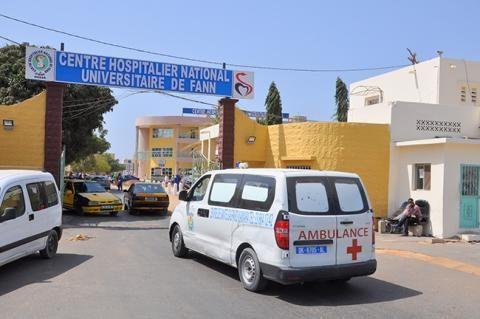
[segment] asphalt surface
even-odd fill
[[[266,291],[259,294],[248,292],[242,288],[235,269],[194,253],[184,260],[172,256],[168,236],[168,216],[157,215],[129,216],[122,212],[117,218],[104,216],[79,217],[72,215],[64,215],[65,230],[56,259],[44,260],[36,255],[25,258],[0,268],[0,318],[223,318],[448,318],[475,318],[480,311],[480,277],[420,261],[392,255],[378,254],[379,269],[373,276],[353,279],[349,283],[341,285],[323,283],[287,286],[271,284]],[[88,236],[89,240],[69,240],[78,235]]]

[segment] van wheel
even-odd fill
[[[183,236],[179,226],[177,225],[176,225],[172,233],[172,249],[174,256],[179,257],[184,257],[188,254],[188,249],[186,248],[183,240]]]
[[[267,284],[267,280],[263,276],[257,256],[254,250],[250,248],[245,248],[242,252],[239,259],[238,268],[239,276],[244,288],[250,291],[254,292],[263,290]]]
[[[43,258],[48,259],[53,258],[56,254],[58,247],[58,235],[56,231],[52,230],[49,235],[46,242],[46,245],[44,249],[40,251],[40,256]]]

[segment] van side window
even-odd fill
[[[0,223],[4,221],[4,213],[7,208],[15,208],[16,212],[16,217],[22,216],[25,212],[25,204],[23,192],[21,186],[13,186],[7,190],[0,206]]]
[[[289,177],[287,180],[287,185],[289,205],[289,210],[297,214],[314,215],[329,215],[333,214],[332,205],[329,194],[328,179],[321,177]]]
[[[47,203],[48,207],[56,206],[59,202],[57,192],[56,187],[54,183],[50,181],[48,181],[44,183],[46,196],[47,198]]]
[[[215,176],[210,193],[209,201],[208,204],[213,205],[231,207],[234,205],[235,199],[235,194],[239,187],[242,176],[235,174],[220,174]]]
[[[263,211],[268,211],[270,208],[273,202],[275,194],[275,179],[271,177],[258,176],[252,175],[245,175],[244,178],[243,188],[241,192],[240,199],[239,208]]]
[[[205,196],[210,179],[210,175],[204,177],[195,184],[190,192],[190,197],[191,195],[190,201],[199,201],[203,200],[204,196]]]
[[[345,178],[343,179],[335,179],[334,183],[339,205],[340,210],[344,213],[362,213],[368,210],[366,199],[363,189],[358,179],[348,178],[350,179]]]
[[[30,183],[32,184],[27,184],[27,189],[31,205],[33,211],[39,211],[47,208],[47,204],[44,195],[42,195],[43,189],[43,183]]]

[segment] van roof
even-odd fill
[[[8,169],[6,170],[0,170],[0,182],[6,182],[9,180],[17,180],[27,178],[44,178],[49,177],[47,178],[52,179],[52,175],[49,173],[33,170],[18,170]]]
[[[311,170],[303,169],[295,169],[273,168],[252,168],[244,169],[236,168],[234,169],[230,169],[211,171],[216,173],[239,174],[264,175],[275,175],[273,176],[282,175],[287,177],[302,176],[322,176],[343,177],[347,177],[356,178],[360,177],[357,174],[353,173],[334,171]]]

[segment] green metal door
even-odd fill
[[[461,165],[461,184],[460,215],[460,228],[474,228],[479,227],[479,204],[480,196],[479,192],[480,180],[480,166],[466,165]]]

